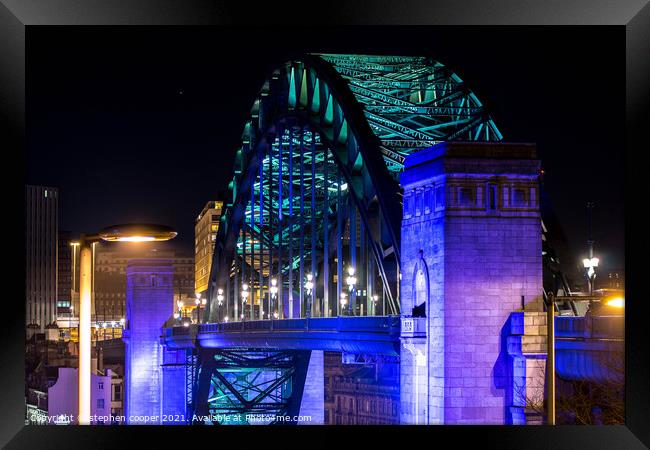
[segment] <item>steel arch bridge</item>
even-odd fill
[[[500,141],[503,137],[483,105],[459,77],[442,64],[425,57],[312,54],[279,65],[261,87],[243,131],[216,240],[204,322],[215,322],[351,315],[386,315],[399,313],[399,244],[402,210],[399,177],[406,156],[442,141]]]
[[[312,350],[336,350],[394,357],[399,333],[393,324],[395,317],[379,317],[399,314],[400,244],[402,197],[399,179],[406,156],[443,141],[500,141],[503,137],[482,104],[457,75],[438,62],[423,57],[311,54],[278,65],[261,87],[242,134],[215,245],[203,325],[168,330],[168,342],[186,350],[192,362],[187,380],[188,414],[255,413],[290,414],[298,412]]]

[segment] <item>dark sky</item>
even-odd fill
[[[276,26],[267,29],[238,27],[229,29],[140,27],[27,27],[27,183],[59,187],[63,228],[74,232],[93,231],[110,224],[143,221],[167,224],[180,231],[176,244],[192,249],[194,219],[207,200],[213,199],[230,179],[234,153],[253,100],[271,66],[299,52],[383,53],[431,56],[454,70],[487,106],[507,142],[536,142],[545,172],[545,189],[577,259],[586,253],[586,201],[595,201],[594,228],[596,251],[607,269],[624,267],[623,166],[625,87],[624,28],[605,27],[461,28],[457,27],[308,29]]]

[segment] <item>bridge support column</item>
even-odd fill
[[[504,336],[510,314],[516,311],[542,311],[542,243],[538,185],[539,163],[534,145],[522,144],[445,142],[406,157],[401,183],[404,189],[403,218],[401,236],[401,270],[400,295],[402,316],[401,381],[401,423],[488,424],[506,424],[510,403],[506,395],[510,389],[509,360],[505,347]],[[426,377],[426,386],[414,382],[416,377]],[[426,394],[426,407],[420,406]]]
[[[547,352],[546,347],[547,336],[546,313],[542,312],[515,312],[511,314],[507,325],[504,330],[505,344],[507,348],[507,372],[508,386],[506,392],[507,407],[506,412],[506,423],[515,425],[536,424],[541,424],[544,418],[542,414],[545,389]]]
[[[160,340],[161,330],[165,322],[173,313],[173,267],[170,261],[140,259],[130,261],[126,271],[127,280],[126,297],[126,325],[123,338],[125,343],[125,415],[129,424],[160,424],[162,412],[162,378],[163,350]]]
[[[298,422],[298,425],[320,425],[324,424],[324,352],[321,350],[312,350],[306,375],[300,409],[300,415],[311,417],[309,421]]]

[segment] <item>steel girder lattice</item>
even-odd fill
[[[207,383],[207,389],[200,389],[196,400],[200,410],[207,418],[202,419],[201,424],[270,424],[281,423],[280,418],[293,417],[299,414],[302,396],[310,355],[309,351],[287,351],[263,349],[225,349],[208,352],[201,367],[203,374],[201,383]],[[292,422],[281,422],[288,425]]]
[[[241,147],[237,150],[234,173],[216,241],[209,290],[207,321],[343,315],[382,315],[399,313],[399,230],[401,219],[401,190],[397,181],[407,155],[445,140],[498,141],[503,137],[479,100],[456,75],[440,63],[421,57],[403,57],[319,54],[281,64],[265,82],[251,110],[250,120],[244,126]],[[347,283],[349,266],[355,270],[352,290]],[[216,302],[217,289],[224,291],[225,302]]]

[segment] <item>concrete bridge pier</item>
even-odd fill
[[[320,425],[324,424],[324,352],[321,350],[312,350],[306,375],[300,408],[300,415],[308,417],[310,420],[303,421],[299,421],[297,425]]]
[[[445,142],[406,157],[401,183],[404,189],[403,216],[401,235],[401,272],[400,295],[402,317],[401,356],[401,422],[407,424],[512,424],[513,360],[522,363],[520,359],[509,357],[507,349],[508,323],[511,313],[519,311],[542,311],[542,238],[538,178],[540,167],[534,144]]]

